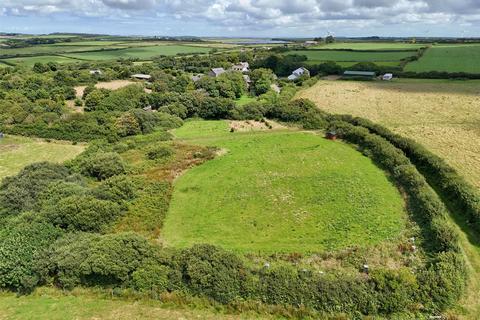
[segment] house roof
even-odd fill
[[[135,78],[140,79],[144,79],[146,80],[151,79],[151,76],[146,74],[133,74],[132,77]]]
[[[212,68],[211,70],[215,75],[219,75],[226,72],[224,68]]]
[[[375,77],[376,75],[376,73],[375,72],[365,71],[345,71],[344,74],[346,76],[368,76]]]

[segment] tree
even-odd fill
[[[135,116],[131,113],[128,112],[123,114],[116,120],[115,125],[118,135],[122,137],[136,135],[142,132],[139,124]]]
[[[335,41],[335,39],[333,35],[328,35],[325,39],[325,41],[327,44],[334,43]]]
[[[80,167],[82,173],[89,176],[96,178],[99,180],[103,180],[107,179],[116,175],[124,174],[126,171],[126,164],[122,159],[119,154],[112,152],[98,152],[90,155],[81,160]]]
[[[260,95],[265,93],[269,91],[270,90],[274,80],[274,75],[272,71],[272,70],[264,68],[254,69],[250,74],[250,78],[252,82],[252,87],[255,92],[256,95]]]

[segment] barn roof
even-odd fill
[[[362,76],[375,77],[376,75],[376,73],[375,72],[367,71],[345,71],[344,74],[344,76]]]

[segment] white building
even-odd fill
[[[309,77],[310,76],[310,72],[306,68],[302,67],[293,71],[291,75],[287,78],[289,79],[287,80],[294,81],[301,77],[305,75]]]
[[[242,62],[240,63],[232,66],[232,71],[243,72],[241,73],[246,73],[250,71],[249,68],[249,63],[247,62]]]
[[[131,77],[135,79],[141,80],[145,80],[147,81],[151,79],[151,76],[146,74],[133,74]]]
[[[393,74],[389,73],[387,73],[383,75],[382,80],[387,81],[391,81],[393,78]]]

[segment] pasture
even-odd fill
[[[19,172],[25,166],[32,163],[46,161],[60,163],[73,158],[79,154],[84,150],[85,146],[81,145],[73,145],[70,143],[54,141],[48,142],[40,139],[36,139],[14,136],[8,136],[0,140],[0,180],[7,176],[13,175]]]
[[[131,58],[137,58],[141,60],[147,60],[156,56],[165,55],[170,56],[181,54],[208,53],[212,48],[177,45],[159,45],[157,46],[141,47],[118,50],[110,50],[69,54],[65,55],[66,57],[83,60],[114,60],[122,58],[126,59]]]
[[[426,146],[430,150],[447,160],[454,167],[461,172],[468,181],[480,188],[480,126],[479,81],[423,80],[411,80],[403,79],[389,83],[379,82],[320,81],[315,85],[297,94],[297,98],[307,98],[315,102],[322,110],[339,114],[350,114],[370,119],[386,126],[398,133],[411,138]]]
[[[480,73],[480,45],[463,45],[436,45],[428,49],[420,60],[407,64],[404,71],[423,72],[435,71],[446,72],[451,72]]]
[[[188,171],[176,181],[170,207],[160,239],[168,246],[186,247],[196,243],[209,243],[240,252],[283,253],[293,252],[308,253],[342,249],[352,246],[369,247],[385,241],[394,241],[402,234],[406,220],[403,208],[403,201],[398,190],[390,183],[384,172],[353,148],[341,142],[332,142],[316,134],[286,130],[274,130],[266,132],[242,132],[230,133],[227,121],[193,121],[172,132],[181,143],[218,147],[218,157]]]
[[[425,44],[418,44],[395,42],[335,42],[335,43],[320,45],[315,48],[330,49],[338,49],[361,50],[390,50],[394,51],[399,50],[405,50],[409,51],[421,49],[419,48],[426,46]]]
[[[34,64],[38,62],[41,63],[55,62],[58,63],[70,63],[81,62],[78,60],[62,56],[50,55],[45,55],[47,56],[42,56],[26,57],[6,59],[0,60],[0,63],[3,62],[7,64],[19,65],[29,67],[33,67]]]
[[[362,62],[393,62],[398,64],[401,60],[416,54],[412,51],[396,52],[377,52],[347,51],[325,50],[296,50],[294,51],[290,51],[286,54],[294,54],[303,55],[307,57],[309,63],[315,63],[315,64],[327,61],[344,62],[351,62],[355,63]]]

